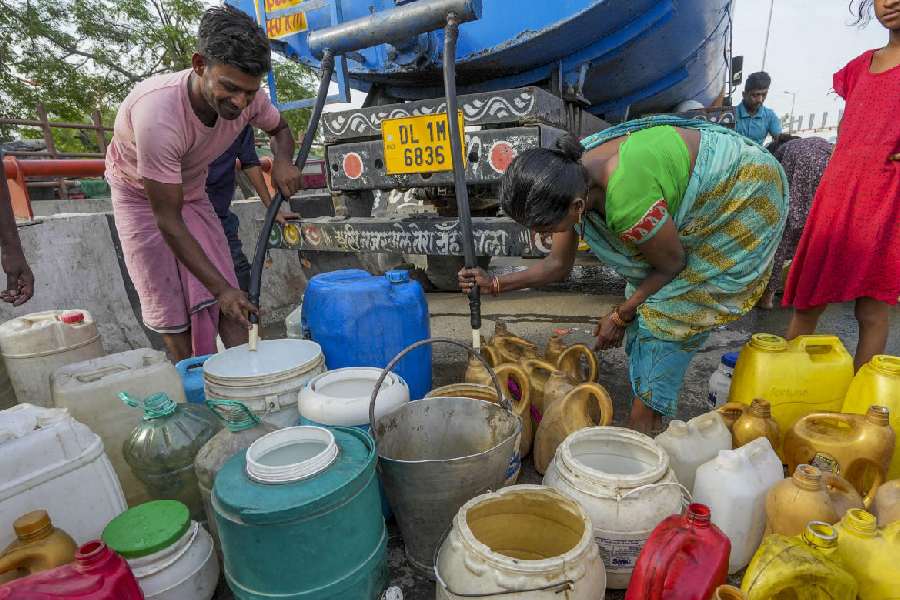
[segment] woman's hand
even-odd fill
[[[610,314],[602,318],[596,326],[594,330],[594,335],[597,339],[594,345],[594,350],[604,350],[619,347],[621,346],[627,328],[618,326],[612,319],[612,312]]]
[[[481,268],[464,268],[459,271],[458,276],[459,286],[461,291],[468,294],[474,285],[478,285],[482,293],[487,294],[491,293],[492,277]]]
[[[900,162],[900,153],[897,153],[890,155],[889,158],[890,161]]]
[[[7,284],[6,289],[0,292],[0,298],[6,302],[18,306],[22,305],[32,297],[34,288],[34,276],[22,252],[21,247],[16,248],[4,248],[0,253],[2,257],[2,268],[7,276]]]
[[[215,296],[219,305],[220,311],[226,316],[234,320],[249,329],[252,326],[248,318],[251,313],[258,315],[260,310],[249,301],[247,294],[239,289],[228,287]]]

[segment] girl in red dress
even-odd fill
[[[900,0],[860,0],[859,11],[861,20],[874,8],[876,18],[889,32],[889,43],[883,48],[866,52],[852,61],[834,75],[834,90],[847,101],[836,147],[820,184],[787,281],[783,304],[795,308],[787,338],[814,333],[819,317],[828,304],[855,301],[855,315],[859,325],[859,337],[855,360],[857,370],[873,356],[884,352],[888,334],[891,305],[896,305],[900,294]]]

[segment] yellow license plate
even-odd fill
[[[383,120],[381,124],[385,164],[386,174],[403,174],[451,171],[453,167],[448,121],[446,112],[439,114],[397,118]],[[465,166],[465,142],[463,113],[458,111],[458,125],[463,146],[463,162]]]

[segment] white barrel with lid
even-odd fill
[[[16,395],[18,402],[48,407],[52,406],[50,376],[57,368],[69,364],[103,356],[105,354],[96,325],[89,312],[82,310],[51,310],[25,315],[0,324],[0,350]]]
[[[56,526],[70,534],[80,545],[98,537],[107,523],[126,508],[120,484],[105,453],[101,439],[86,426],[74,419],[63,409],[38,407],[30,404],[21,404],[0,413],[0,507],[0,512],[10,523],[14,517],[39,508],[46,510]],[[12,527],[0,527],[0,547],[5,547],[15,539]]]
[[[112,520],[103,531],[102,540],[113,550],[125,558],[143,593],[145,600],[211,600],[216,590],[220,571],[211,536],[198,522],[190,519],[188,508],[182,503],[172,500],[160,500],[145,503],[129,510]]]
[[[103,439],[107,454],[121,482],[128,504],[133,506],[149,499],[144,486],[137,480],[123,455],[123,444],[140,420],[142,415],[123,403],[117,395],[121,392],[144,398],[161,392],[176,402],[186,402],[184,391],[177,371],[163,352],[150,349],[137,349],[63,366],[51,376],[53,402],[56,407],[68,409],[72,417],[86,425]]]
[[[592,536],[592,523],[577,502],[551,488],[534,485],[516,485],[475,497],[461,507],[452,522],[450,532],[438,551],[435,567],[437,600],[454,600],[472,596],[503,599],[540,600],[603,600],[606,586],[604,568]]]
[[[593,523],[594,536],[607,573],[607,588],[626,589],[638,556],[655,526],[666,517],[681,512],[685,495],[689,495],[679,483],[669,465],[668,455],[652,438],[631,430],[614,427],[596,427],[579,430],[567,437],[559,446],[542,482],[579,502]]]
[[[325,370],[323,353],[320,346],[313,341],[294,339],[260,340],[255,351],[251,351],[247,344],[231,348],[210,357],[203,365],[205,395],[209,399],[240,401],[264,421],[278,427],[294,426],[299,422],[298,394],[308,381]]]
[[[299,411],[304,423],[332,426],[363,426],[367,430],[369,426],[369,407],[372,393],[382,372],[381,368],[361,367],[349,367],[329,371],[311,379],[301,391],[299,399]],[[393,411],[410,401],[409,389],[403,378],[394,373],[387,373],[376,399],[375,414],[376,419]]]

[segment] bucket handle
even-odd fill
[[[482,593],[463,593],[451,590],[447,583],[442,578],[439,568],[439,554],[452,528],[452,520],[451,525],[446,528],[434,550],[433,561],[433,568],[436,581],[450,597],[473,598],[488,598],[518,594],[543,591],[550,591],[558,593],[575,590],[575,580],[569,579],[541,586],[524,589],[519,589]]]
[[[401,350],[388,364],[382,371],[374,387],[370,401],[369,412],[370,433],[377,444],[377,434],[375,424],[375,405],[377,396],[383,383],[387,376],[406,355],[420,347],[438,342],[445,343],[463,348],[472,356],[480,361],[491,377],[501,406],[512,413],[512,407],[508,398],[504,395],[498,379],[493,369],[479,352],[461,342],[449,338],[437,337],[424,339],[414,343]]]

